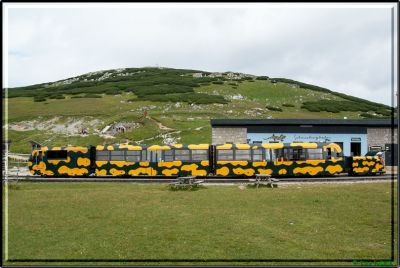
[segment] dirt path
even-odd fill
[[[179,130],[176,131],[165,133],[161,133],[155,136],[151,137],[141,140],[134,141],[137,142],[135,143],[141,144],[145,141],[148,141],[153,140],[157,138],[164,137],[162,136],[167,134],[169,135],[174,134],[178,134],[182,132]]]
[[[164,130],[174,130],[174,129],[164,126],[163,124],[150,116],[147,116],[147,118],[154,122],[159,128],[159,129]]]

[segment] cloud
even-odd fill
[[[193,8],[189,6],[174,8],[167,5],[156,8],[140,7],[132,3],[129,7],[91,8],[8,8],[8,70],[10,87],[27,85],[58,80],[92,71],[125,67],[159,66],[215,71],[235,71],[274,77],[284,77],[318,85],[333,90],[387,104],[391,103],[391,9],[378,7],[374,8],[355,7],[327,8],[292,7],[288,5],[281,7],[262,5],[241,6],[237,8],[215,8],[211,5],[206,8]]]

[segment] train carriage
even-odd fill
[[[365,156],[359,157],[361,156],[356,156],[351,158],[351,160],[349,164],[349,175],[357,176],[358,175],[381,175],[386,172],[385,171],[384,166],[384,159],[376,156]]]
[[[334,143],[306,143],[299,142],[295,143],[232,144],[211,145],[207,144],[193,144],[185,145],[181,144],[144,146],[132,145],[114,145],[51,147],[44,146],[33,149],[28,163],[31,174],[43,176],[63,176],[70,177],[93,176],[113,176],[125,177],[148,176],[211,176],[234,177],[251,177],[257,174],[269,174],[276,177],[289,176],[330,176],[344,172],[350,175],[367,175],[384,173],[384,165],[379,157],[344,157],[340,146]]]
[[[250,177],[256,174],[269,174],[273,176],[325,176],[332,175],[343,172],[343,157],[341,148],[337,144],[309,143],[266,143],[257,145],[241,144],[227,144],[216,146],[217,154],[217,160],[216,175],[225,176],[246,176]]]
[[[33,150],[29,159],[28,164],[31,175],[52,176],[87,176],[91,174],[91,169],[93,152],[90,151],[90,147],[73,146],[61,147],[49,147],[45,146],[38,149]]]
[[[209,174],[209,156],[208,154],[209,144],[195,144],[189,145],[176,144],[172,145],[157,145],[147,146],[122,145],[96,146],[95,174],[99,176],[111,175],[114,176],[175,176],[182,175],[205,176]]]

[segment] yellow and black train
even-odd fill
[[[184,144],[143,146],[131,145],[114,145],[51,147],[41,146],[33,149],[28,162],[30,173],[34,175],[54,177],[113,176],[127,177],[146,176],[196,176],[251,177],[257,174],[269,174],[276,177],[317,176],[331,176],[341,173],[346,173],[350,175],[376,175],[385,173],[383,161],[378,157],[367,156],[359,157],[344,157],[340,145],[333,143],[265,143],[261,144],[226,144],[220,145],[196,144],[182,145]]]

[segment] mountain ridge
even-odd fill
[[[148,67],[144,68],[123,68],[98,71],[52,82],[8,89],[10,139],[14,140],[11,150],[18,152],[28,152],[30,148],[27,142],[30,139],[55,145],[75,144],[82,145],[125,142],[154,144],[161,143],[211,143],[211,134],[210,119],[217,118],[268,119],[291,118],[317,118],[321,119],[336,118],[347,118],[351,119],[374,118],[378,119],[389,118],[392,114],[392,109],[388,106],[332,91],[325,88],[285,78],[271,78],[267,76],[258,76],[236,72],[209,72],[197,70],[176,69],[161,67]],[[107,126],[111,129],[126,129],[122,132],[101,133]]]

